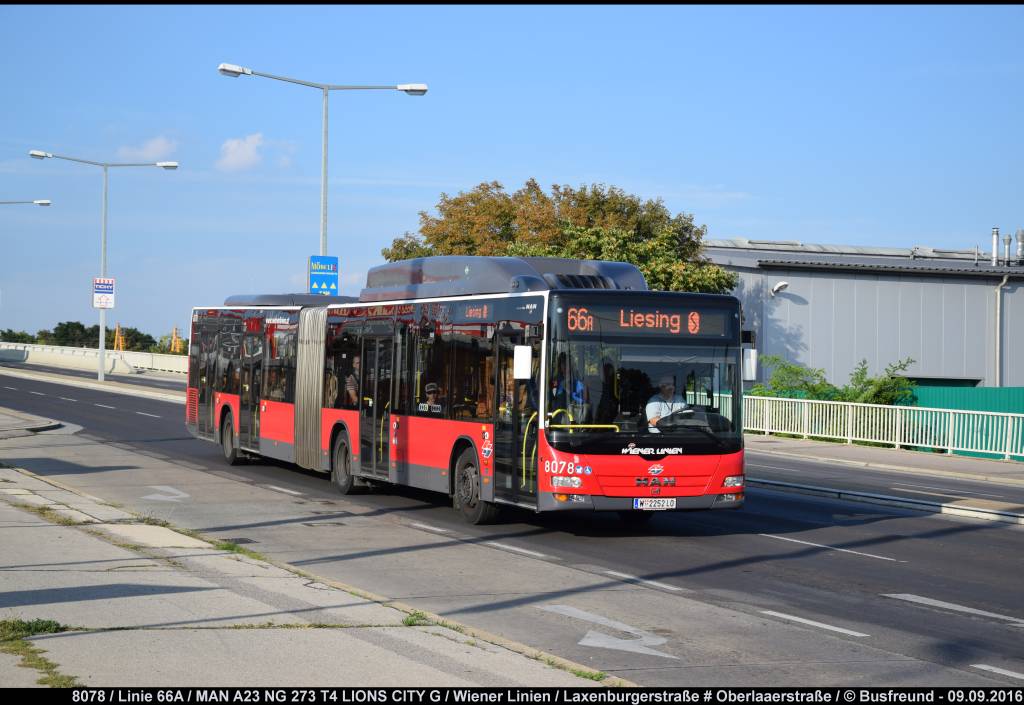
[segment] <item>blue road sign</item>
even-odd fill
[[[308,263],[308,290],[310,294],[338,295],[339,269],[339,257],[325,256],[310,256]]]

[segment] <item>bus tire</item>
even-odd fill
[[[346,495],[351,493],[355,484],[354,479],[351,473],[350,462],[347,441],[340,436],[335,441],[332,453],[332,482],[341,494]]]
[[[499,509],[492,504],[481,499],[481,481],[478,466],[476,452],[471,448],[466,448],[459,457],[455,465],[454,490],[453,505],[469,523],[476,525],[490,523],[497,517]]]
[[[221,444],[225,460],[228,464],[233,466],[239,464],[241,460],[240,454],[234,442],[233,421],[231,412],[227,412],[223,418],[221,426]]]
[[[627,510],[625,511],[619,511],[618,515],[623,524],[629,527],[638,527],[646,525],[654,516],[656,512],[648,511]]]

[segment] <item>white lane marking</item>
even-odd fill
[[[485,542],[485,545],[487,545],[539,558],[547,558],[548,556],[542,553],[537,552],[497,542]]]
[[[906,563],[907,561],[866,553],[825,545],[784,537],[766,534],[758,534],[761,536],[786,541],[847,553],[888,561]]]
[[[993,618],[1008,621],[1020,625],[1024,625],[1024,621],[1018,618],[977,609],[911,594],[883,594],[882,596],[949,610]]]
[[[996,494],[975,492],[960,490],[953,488],[931,486],[912,483],[897,483],[898,488],[907,486],[941,490],[962,494],[967,494],[991,497],[1002,498],[1005,496]]]
[[[763,614],[777,617],[781,619],[792,621],[824,629],[857,637],[867,637],[870,635],[854,631],[795,616],[768,610],[761,610]]]
[[[78,400],[70,398],[64,397],[59,397],[59,399],[66,401],[73,402],[77,402]]]
[[[144,499],[159,501],[164,501],[177,502],[190,496],[186,493],[169,486],[149,486],[152,488],[161,491],[163,494],[152,494],[141,497]]]
[[[295,496],[302,496],[303,493],[276,486],[270,485],[266,485],[265,488]]]
[[[758,464],[748,462],[746,465],[748,467],[753,467],[771,469],[781,470],[791,472],[800,472],[802,471],[792,468],[785,468],[777,466]]]
[[[31,391],[30,389],[29,393],[32,394],[42,396],[46,396],[46,394],[45,393],[41,393],[36,391]]]
[[[13,387],[7,386],[6,386],[3,388],[14,391],[18,391],[18,389]]]
[[[901,487],[890,487],[890,489],[899,492],[909,493],[934,497],[941,497],[953,499],[964,499],[963,494],[948,494],[931,491],[925,491],[909,489]]]
[[[163,418],[160,416],[143,412],[135,411],[136,414],[154,418]]]
[[[595,624],[631,635],[633,639],[624,639],[591,630],[578,642],[579,645],[619,650],[662,657],[672,659],[679,659],[675,656],[656,650],[649,647],[665,644],[667,639],[623,623],[567,605],[548,605],[539,608],[544,610]]]
[[[430,531],[435,532],[446,533],[450,530],[419,523],[410,523],[411,526]]]
[[[656,581],[648,580],[631,575],[611,570],[603,571],[607,574],[627,580],[633,581],[672,591],[683,591],[683,589],[678,587]]]
[[[116,409],[116,407],[106,405],[102,404],[94,403],[94,406],[110,409]]]
[[[984,664],[972,664],[971,667],[991,672],[1018,679],[1024,679],[1024,674],[1015,672]]]

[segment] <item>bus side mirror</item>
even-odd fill
[[[514,345],[513,374],[515,380],[529,380],[531,377],[531,358],[532,350],[531,346],[523,345]]]
[[[758,352],[756,348],[743,348],[742,355],[743,381],[756,381],[757,372]]]

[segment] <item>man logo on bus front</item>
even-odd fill
[[[657,476],[661,474],[664,470],[664,468],[661,464],[657,464],[652,466],[648,469],[648,474]]]

